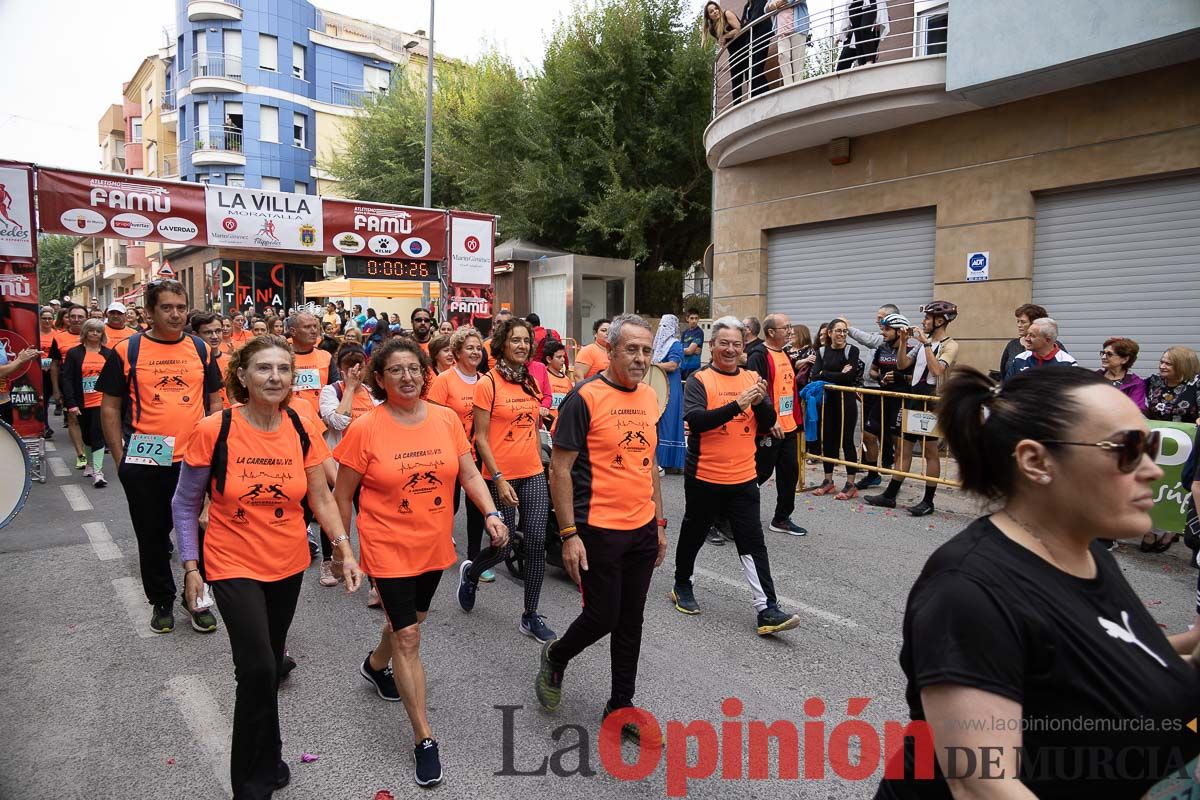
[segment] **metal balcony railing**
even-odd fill
[[[161,99],[161,111],[166,112],[175,111],[177,107],[176,102],[175,89],[169,89],[163,91]]]
[[[352,86],[331,81],[331,104],[339,106],[362,107],[367,99],[376,94],[372,90],[361,86]]]
[[[327,10],[317,9],[316,18],[316,29],[320,32],[349,41],[359,41],[375,43],[386,50],[397,53],[405,53],[409,52],[405,45],[421,38],[414,35],[394,36],[388,35],[370,25],[354,18]]]
[[[193,147],[194,151],[206,150],[239,153],[243,153],[243,130],[230,126],[199,126],[194,129],[194,136]]]
[[[714,66],[712,109],[714,117],[745,100],[775,89],[834,73],[878,63],[946,54],[948,4],[913,15],[912,4],[890,3],[893,17],[878,9],[864,14],[860,5],[838,2],[829,10],[808,14],[808,3],[793,0],[771,0],[767,14],[735,30],[727,23],[723,34],[718,28],[718,51]],[[710,37],[718,23],[706,17],[702,23]]]
[[[241,58],[220,53],[205,53],[195,53],[191,62],[191,80],[204,77],[218,77],[241,81],[243,75]]]

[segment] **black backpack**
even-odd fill
[[[223,495],[228,464],[228,454],[227,441],[231,424],[233,409],[226,409],[221,412],[222,416],[220,428],[213,452],[210,469],[210,486]],[[299,437],[303,456],[307,457],[311,445],[311,441],[298,414],[291,407],[285,407],[284,412],[291,421]]]
[[[130,337],[127,351],[128,371],[128,382],[131,389],[130,393],[133,399],[133,420],[141,419],[141,400],[137,385],[137,375],[136,368],[140,349],[141,339],[146,334],[139,332]],[[206,344],[198,336],[188,335],[195,347],[203,367],[207,369],[209,362],[208,349]],[[205,394],[202,387],[201,392],[201,401],[203,404]]]

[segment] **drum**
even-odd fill
[[[668,404],[670,388],[667,373],[657,365],[651,365],[644,377],[642,382],[651,386],[657,396],[658,406],[658,418],[662,417]]]
[[[24,505],[31,489],[30,464],[25,446],[12,427],[0,420],[0,473],[7,476],[0,484],[0,528],[4,528],[13,521]]]

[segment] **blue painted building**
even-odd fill
[[[176,0],[177,32],[166,85],[177,106],[179,177],[184,180],[313,194],[337,193],[328,175],[320,168],[341,140],[340,125],[353,115],[367,93],[386,90],[397,67],[422,68],[429,46],[422,30],[412,35],[320,9],[303,0]]]

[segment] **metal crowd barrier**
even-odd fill
[[[825,404],[830,391],[855,395],[855,402],[860,403],[865,396],[871,395],[883,398],[895,398],[901,400],[900,409],[892,408],[901,414],[900,433],[891,434],[885,416],[889,405],[885,402],[879,403],[880,427],[880,439],[874,464],[828,457],[821,454],[808,452],[806,437],[801,434],[798,458],[801,478],[797,490],[797,494],[812,488],[805,485],[805,460],[811,459],[826,463],[855,468],[860,471],[874,471],[882,475],[911,478],[957,488],[961,486],[959,482],[941,477],[931,477],[926,474],[928,467],[925,447],[939,447],[939,438],[926,438],[921,441],[921,457],[925,472],[915,473],[882,466],[883,437],[893,435],[897,437],[895,445],[895,459],[899,459],[904,433],[928,435],[936,432],[936,417],[933,410],[939,398],[935,395],[924,395],[881,390],[861,387],[848,387],[826,384],[821,398],[821,418],[818,422],[818,430],[823,433],[823,421],[825,417]],[[861,444],[866,418],[860,412],[855,439],[857,453],[861,453]],[[839,448],[845,434],[845,416],[843,413],[838,438]],[[910,401],[921,404],[921,410],[906,408]]]

